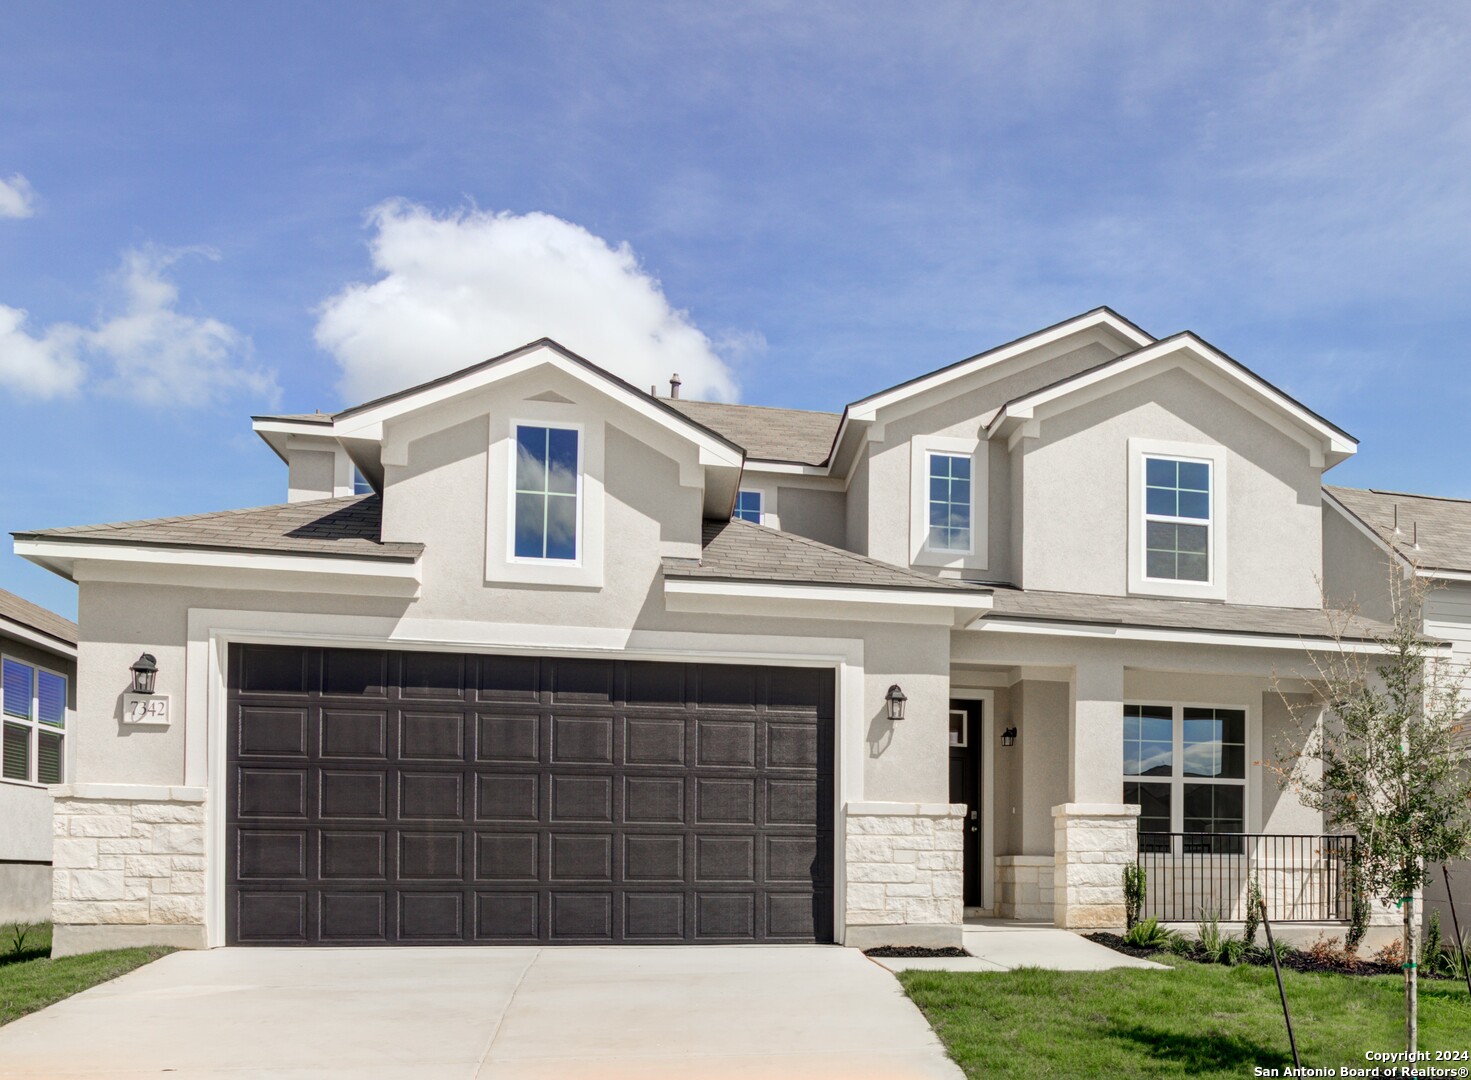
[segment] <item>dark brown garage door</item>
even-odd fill
[[[238,944],[401,944],[826,942],[832,939],[833,672],[825,670],[238,645],[229,650],[228,940]]]

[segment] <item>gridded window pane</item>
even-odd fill
[[[31,779],[30,750],[30,726],[12,723],[5,723],[3,729],[3,739],[0,739],[0,773],[5,779],[26,781]]]
[[[1244,786],[1233,784],[1187,784],[1183,785],[1184,828],[1186,832],[1239,833],[1244,832]]]
[[[38,719],[44,723],[59,727],[64,725],[67,693],[67,683],[64,677],[45,671],[37,671]]]
[[[1211,469],[1208,463],[1149,457],[1145,459],[1145,573],[1148,578],[1204,582],[1209,580],[1209,525],[1191,522],[1209,522],[1211,517]]]
[[[37,782],[45,784],[58,784],[63,782],[63,736],[58,733],[41,730],[38,734],[37,773]]]
[[[968,745],[967,717],[966,712],[962,710],[951,710],[949,714],[949,746],[964,747]]]
[[[930,528],[929,545],[932,549],[946,551],[969,551],[971,546],[971,462],[969,456],[933,454],[929,458],[929,492],[928,521]]]
[[[758,524],[762,524],[762,491],[739,491],[737,498],[733,518]]]
[[[30,719],[33,705],[33,686],[34,670],[31,666],[6,658],[0,666],[0,695],[3,695],[3,710],[5,715],[26,719]]]
[[[1186,707],[1183,712],[1183,774],[1187,776],[1245,779],[1245,713],[1239,710]]]
[[[577,552],[578,432],[569,428],[517,427],[517,443],[514,552],[517,557],[574,560]]]
[[[1131,776],[1170,776],[1173,771],[1173,725],[1171,708],[1167,706],[1125,705],[1124,710],[1124,774]]]
[[[1146,572],[1148,577],[1179,580],[1206,581],[1209,577],[1207,549],[1208,543],[1208,530],[1206,526],[1150,521],[1146,522]]]
[[[1128,804],[1138,805],[1142,809],[1137,827],[1140,833],[1166,833],[1171,831],[1171,786],[1166,783],[1144,783],[1125,781],[1123,801]]]

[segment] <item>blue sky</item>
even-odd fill
[[[322,410],[547,332],[642,381],[678,366],[689,388],[757,403],[827,409],[1105,302],[1157,335],[1191,328],[1361,438],[1361,454],[1329,475],[1333,482],[1471,496],[1465,428],[1471,283],[1471,16],[1462,5],[1062,4],[626,4],[12,5],[0,41],[0,383],[10,467],[0,488],[0,531],[280,502],[284,467],[248,429],[251,412]],[[0,560],[0,585],[71,615],[74,587],[7,553]]]

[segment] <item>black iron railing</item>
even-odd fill
[[[1165,832],[1139,832],[1138,859],[1146,874],[1146,897],[1140,914],[1168,922],[1193,922],[1213,914],[1222,921],[1243,920],[1250,882],[1256,881],[1273,922],[1323,922],[1349,920],[1356,838],[1349,835],[1309,835]]]

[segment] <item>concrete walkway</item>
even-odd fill
[[[390,1078],[532,1080],[585,1076],[600,1080],[750,1077],[784,1077],[900,1080],[961,1077],[924,1019],[890,975],[855,950],[833,947],[749,946],[666,948],[230,949],[177,953],[0,1029],[0,1078],[117,1080],[166,1073],[177,1080],[270,1077],[297,1080],[386,1080]]]
[[[1168,970],[1164,965],[1125,955],[1091,941],[1074,932],[1056,928],[1051,925],[1002,920],[967,920],[963,933],[963,947],[972,955],[967,958],[875,958],[877,962],[892,970],[1005,971],[1025,966],[1067,971],[1089,971],[1125,968]]]

